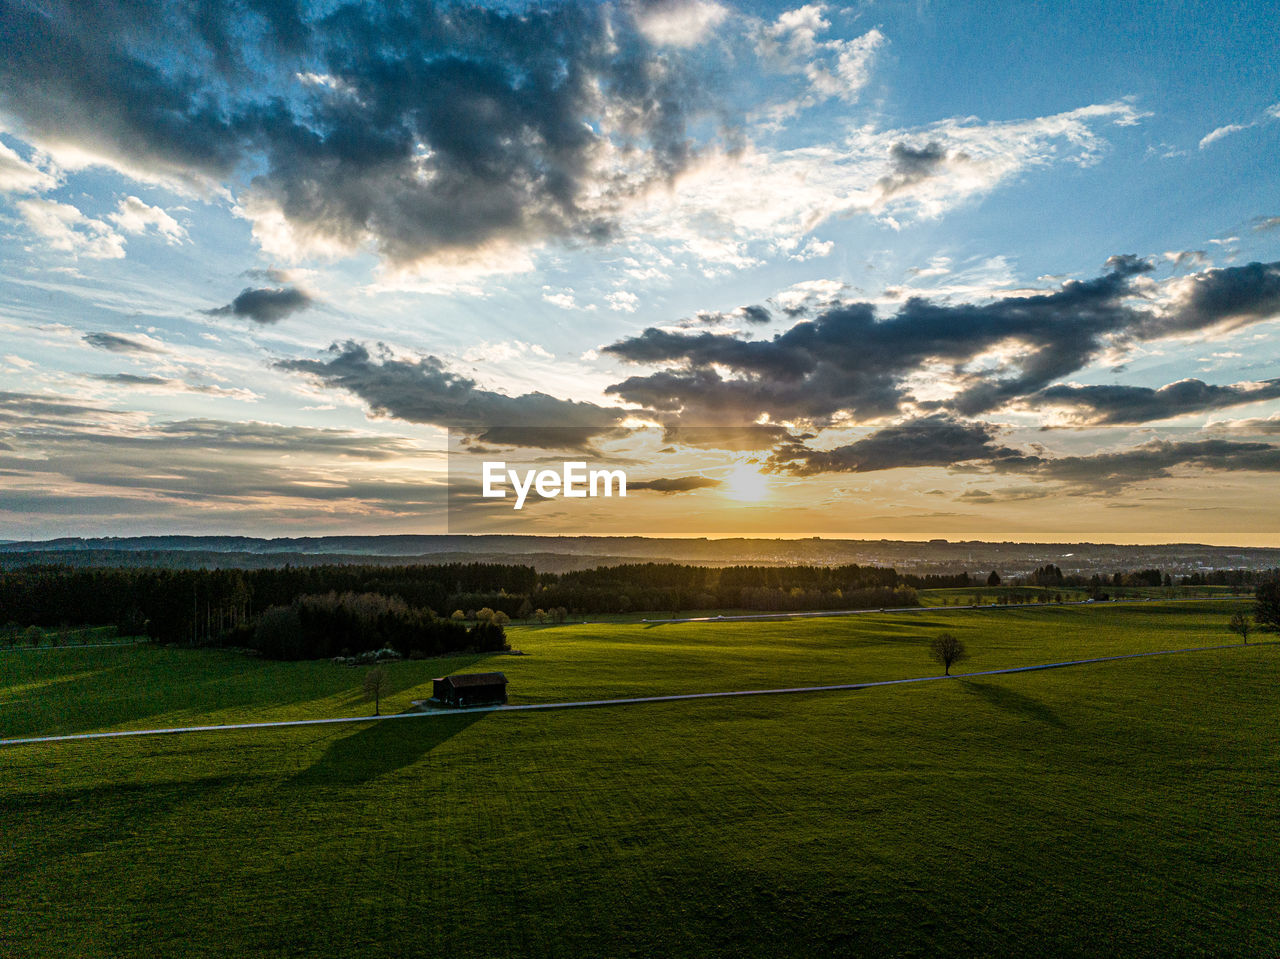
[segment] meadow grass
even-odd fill
[[[925,609],[906,613],[868,613],[843,617],[716,623],[639,624],[598,623],[510,628],[510,644],[528,655],[466,655],[388,664],[393,692],[382,703],[383,713],[408,710],[412,700],[429,698],[432,678],[453,672],[500,670],[508,676],[511,702],[526,703],[863,682],[930,675],[937,671],[927,652],[928,641],[940,631],[951,631],[965,643],[972,657],[957,669],[965,672],[1126,653],[1222,644],[1236,640],[1224,627],[1231,612],[1250,608],[1246,601],[966,610]],[[97,731],[369,715],[373,710],[360,691],[364,671],[324,662],[269,662],[228,650],[141,646],[16,650],[0,656],[0,739]]]
[[[669,703],[554,712],[472,714],[393,722],[29,746],[1,750],[0,954],[13,957],[61,955],[359,956],[1271,955],[1278,941],[1280,751],[1275,734],[1280,647],[1267,645],[996,677],[803,696]],[[1066,617],[1041,630],[1035,656],[1083,643],[1084,622]],[[1153,645],[1186,645],[1204,629],[1192,613],[1168,611]],[[974,624],[966,639],[1001,635],[982,655],[1011,655],[1032,621],[1009,618],[1007,632]],[[1115,610],[1087,625],[1098,647],[1122,643],[1135,624]],[[563,669],[568,630],[546,630],[521,642]],[[761,632],[743,657],[760,658],[783,637]],[[666,634],[676,648],[694,643],[696,631]]]

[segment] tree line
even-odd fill
[[[331,629],[348,635],[347,620],[365,623],[368,636],[396,636],[403,645],[408,634],[430,628],[446,646],[458,642],[456,630],[476,620],[476,611],[489,609],[509,619],[531,620],[539,609],[546,619],[563,621],[568,615],[729,608],[786,611],[919,605],[914,589],[892,568],[850,565],[837,567],[711,567],[657,563],[632,564],[559,574],[541,573],[526,565],[470,563],[390,567],[382,565],[331,565],[252,570],[34,566],[0,572],[0,623],[49,627],[115,625],[121,633],[189,645],[255,644],[273,656],[301,647],[325,656],[329,644],[293,638],[253,639],[267,610],[287,609],[293,612],[272,614],[293,636],[295,619],[304,636],[319,632],[308,624],[329,617]],[[359,612],[376,601],[368,597],[382,597],[378,615]],[[353,640],[339,644],[339,649],[362,645]]]
[[[776,612],[919,606],[916,587],[973,585],[968,573],[922,577],[899,574],[894,568],[867,566],[746,566],[718,567],[654,563],[629,564],[556,574],[517,564],[460,563],[410,566],[338,565],[251,570],[223,569],[86,568],[51,565],[0,571],[0,623],[15,636],[23,626],[66,628],[113,625],[124,635],[144,635],[158,641],[194,645],[231,645],[253,648],[265,655],[286,658],[350,655],[389,645],[404,654],[430,655],[464,649],[488,650],[504,647],[503,622],[562,621],[568,616],[645,612],[678,614],[695,610],[740,609]],[[1152,569],[1083,580],[1095,589],[1110,582],[1164,584],[1167,576]],[[1032,579],[1040,586],[1074,585],[1075,579],[1051,564],[1037,569]],[[1237,575],[1214,578],[1261,582],[1266,574]]]

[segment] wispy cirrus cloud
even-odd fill
[[[1214,143],[1232,135],[1280,119],[1280,103],[1276,103],[1269,106],[1253,119],[1245,122],[1225,124],[1212,130],[1201,139],[1198,145],[1200,150],[1204,150]]]
[[[84,334],[81,338],[83,342],[92,347],[110,352],[130,354],[160,354],[166,352],[165,348],[153,338],[144,334],[124,335],[107,332],[92,332]]]

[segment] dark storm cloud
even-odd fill
[[[717,487],[721,485],[720,481],[715,479],[701,476],[686,476],[688,477],[660,478],[651,480],[637,481],[628,480],[627,487],[628,492],[636,490],[648,490],[666,494],[688,492],[701,489]]]
[[[559,399],[539,392],[510,396],[480,388],[473,379],[448,370],[438,358],[430,356],[411,361],[382,357],[376,362],[365,346],[351,342],[331,347],[329,360],[292,360],[276,363],[278,369],[307,374],[325,385],[352,393],[365,401],[374,413],[416,423],[473,431],[479,440],[499,444],[580,448],[594,438],[614,432],[626,414],[620,409],[603,407],[590,403]]]
[[[116,334],[104,332],[95,332],[82,335],[82,341],[93,347],[111,352],[139,354],[158,354],[164,351],[150,344],[139,340]]]
[[[689,421],[753,422],[763,413],[776,420],[820,421],[838,414],[859,420],[898,415],[911,403],[916,409],[977,416],[1033,397],[1097,359],[1107,345],[1262,319],[1280,312],[1280,262],[1214,270],[1180,279],[1172,304],[1161,307],[1149,298],[1151,262],[1135,256],[1110,257],[1105,273],[1093,279],[1068,281],[1052,292],[1005,298],[983,304],[936,302],[917,297],[908,300],[893,314],[880,319],[870,303],[839,303],[769,339],[751,340],[740,334],[649,329],[603,348],[603,352],[628,362],[666,367],[655,372],[630,377],[609,387],[606,392],[655,411]],[[948,367],[958,392],[944,400],[920,400],[913,395],[907,379],[934,362]],[[1229,406],[1244,388],[1203,386],[1199,400]],[[1192,403],[1196,389],[1184,384],[1155,398],[1165,404]],[[1010,354],[994,368],[971,369],[969,365],[999,346]],[[1104,406],[1108,399],[1095,393],[1092,398]]]
[[[1185,466],[1214,471],[1280,472],[1280,447],[1264,442],[1245,442],[1221,439],[1188,441],[1155,440],[1132,449],[1079,456],[1048,457],[1019,455],[1002,458],[991,463],[990,468],[1001,474],[1020,474],[1035,480],[1058,482],[1070,490],[1089,493],[1117,492],[1136,484],[1170,476],[1175,468]]]
[[[230,304],[206,311],[207,315],[230,315],[248,318],[260,324],[273,324],[311,306],[314,301],[307,293],[295,287],[276,288],[245,288]]]
[[[1242,384],[1223,386],[1207,384],[1198,379],[1185,379],[1156,389],[1119,385],[1078,386],[1060,385],[1047,388],[1026,398],[1028,406],[1063,405],[1078,408],[1082,422],[1101,425],[1149,422],[1181,415],[1225,408],[1280,397],[1280,378],[1255,384]]]
[[[811,449],[801,444],[783,444],[771,456],[767,464],[772,471],[803,475],[833,472],[868,472],[899,468],[948,467],[958,463],[976,460],[987,462],[1020,455],[1019,451],[998,445],[994,428],[987,424],[959,422],[941,417],[931,417],[880,429],[850,444],[830,450]]]
[[[198,4],[151,0],[54,3],[16,2],[0,6],[0,105],[38,142],[79,146],[125,167],[188,179],[252,176],[247,207],[277,208],[297,233],[319,241],[374,245],[388,260],[405,263],[437,250],[472,250],[491,241],[560,237],[596,239],[609,235],[619,204],[651,184],[667,181],[686,167],[695,152],[686,130],[692,119],[712,112],[689,54],[651,46],[622,8],[580,0],[561,0],[514,10],[425,2],[409,4],[353,3],[304,7],[291,2],[213,0]],[[612,158],[623,155],[639,162],[631,174],[620,174]]]

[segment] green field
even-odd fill
[[[739,955],[1273,955],[1280,943],[1279,751],[1276,734],[1280,646],[1262,645],[1023,674],[837,693],[542,712],[477,714],[388,722],[0,748],[0,955],[594,956]],[[450,669],[503,669],[519,702],[899,678],[933,673],[923,644],[942,627],[961,635],[974,655],[966,670],[1228,642],[1229,602],[910,613],[740,624],[565,626],[513,630],[512,643],[531,655],[395,663],[396,692],[384,713],[426,694],[425,680]],[[140,647],[0,653],[0,736],[363,713],[358,672],[324,663],[268,664],[232,653]]]
[[[868,613],[841,617],[718,623],[598,624],[511,628],[510,644],[528,655],[467,655],[388,665],[394,692],[383,704],[385,712],[399,712],[431,694],[430,678],[456,671],[502,670],[509,677],[511,702],[522,703],[862,682],[927,675],[936,669],[925,651],[929,638],[946,629],[965,641],[972,655],[964,672],[1153,650],[1224,644],[1236,639],[1224,629],[1231,612],[1250,608],[1243,600],[1157,604],[964,610],[925,609],[906,613]],[[172,649],[144,645],[90,649],[13,650],[0,653],[0,738],[110,730],[368,715],[371,710],[360,694],[363,671],[321,662],[282,663],[257,660],[232,651]]]

